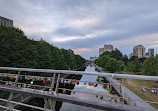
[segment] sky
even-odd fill
[[[158,53],[158,0],[0,0],[0,16],[1,16],[14,20],[14,26],[22,29],[27,36],[32,39],[37,40],[41,38],[59,48],[71,49],[76,53],[87,59],[91,56],[99,56],[99,48],[103,47],[105,43],[106,44],[112,44],[116,48],[117,48],[124,54],[128,55],[133,51],[133,46],[141,44],[145,46],[147,52],[148,48],[154,48],[156,53]]]

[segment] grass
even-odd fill
[[[125,86],[128,88],[141,98],[144,100],[148,101],[157,102],[158,102],[158,95],[151,93],[150,90],[146,90],[146,92],[144,93],[141,91],[142,87],[142,86],[148,88],[158,88],[158,81],[153,81],[141,80],[127,79],[123,79],[123,84],[128,86]],[[138,73],[134,72],[120,71],[119,74],[131,74],[140,75],[144,75],[140,73],[142,72],[136,72]],[[158,104],[151,104],[150,102],[150,105],[157,109],[158,109]],[[122,82],[122,80],[120,77],[119,81]],[[106,70],[104,69],[103,69],[104,71]]]
[[[143,86],[147,88],[152,88],[152,87],[157,88],[158,88],[158,83],[157,85],[156,81],[139,80],[128,79],[124,79],[123,84],[128,86],[125,87],[127,87],[135,93],[144,100],[148,101],[157,102],[158,102],[158,95],[151,93],[149,89],[148,91],[146,88],[146,92],[144,93],[141,91],[142,87]],[[158,104],[149,104],[152,106],[157,109],[158,109]]]

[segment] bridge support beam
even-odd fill
[[[45,101],[44,107],[45,111],[47,111],[51,109],[51,111],[57,111],[55,109],[56,101],[54,100],[44,98],[44,103]]]
[[[51,84],[50,92],[52,93],[52,92],[54,88],[55,78],[56,74],[54,72]]]
[[[44,107],[44,109],[50,108],[49,107],[48,101],[45,97],[44,100],[44,104],[45,102]]]
[[[51,111],[57,111],[55,109],[56,101],[55,100],[49,99],[44,98],[44,103],[45,101],[44,108],[46,111],[47,111],[51,109]],[[55,82],[55,78],[56,74],[54,73],[52,78],[51,79],[51,84],[50,91],[52,94],[57,93],[58,93],[58,90],[60,78],[60,72],[58,75],[56,86],[55,93],[53,90]]]
[[[10,93],[8,100],[7,105],[8,106],[10,111],[12,111],[13,108],[14,110],[14,105],[8,101],[11,101],[13,99],[14,93]],[[20,71],[19,71],[17,76],[16,77],[15,82],[13,86],[17,86],[20,73],[22,72]]]
[[[57,111],[55,109],[56,101],[54,100],[49,99],[50,101],[50,107],[51,111]]]
[[[60,78],[60,72],[58,75],[56,86],[55,92],[58,93],[58,90]]]
[[[11,101],[13,99],[13,95],[15,94],[11,93],[10,94],[10,95],[8,99],[7,106],[8,106],[10,111],[12,111],[13,108],[14,110],[14,105],[8,101]]]

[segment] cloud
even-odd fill
[[[76,49],[71,49],[76,53],[74,54],[78,54],[90,52],[94,50],[93,48],[74,48]]]
[[[133,45],[134,46],[135,45],[142,44],[151,46],[152,45],[156,43],[157,43],[158,39],[158,33],[154,34],[151,34],[141,35],[133,37],[127,39],[119,40],[112,42],[110,43],[117,45],[119,44],[119,46],[124,46]]]
[[[77,27],[84,27],[85,26],[94,24],[98,22],[100,20],[98,18],[94,16],[92,16],[82,19],[74,20],[72,24],[76,26]]]
[[[80,54],[87,59],[90,56],[95,56],[99,54],[97,48],[101,47],[105,44],[112,43],[114,46],[119,48],[125,54],[129,54],[132,50],[133,45],[141,44],[147,47],[152,47],[158,50],[157,45],[154,41],[158,41],[156,38],[158,31],[158,18],[157,8],[158,0],[152,0],[151,1],[145,0],[109,0],[98,0],[100,1],[92,0],[38,0],[0,0],[0,5],[1,9],[0,11],[0,15],[14,20],[14,26],[22,29],[29,38],[38,40],[39,38],[43,38],[48,42],[55,45],[60,48],[72,49],[76,49],[76,53]],[[93,48],[96,50],[89,50]]]
[[[63,36],[62,38],[62,36],[54,38],[52,38],[52,41],[57,42],[62,42],[75,40],[82,39],[86,39],[98,37],[100,35],[104,35],[114,32],[111,30],[105,30],[101,31],[97,31],[93,33],[87,34],[86,34],[82,36],[78,35],[80,36]]]
[[[114,46],[119,48],[123,53],[129,55],[127,54],[132,53],[133,47],[133,46],[140,45],[140,44],[145,46],[146,49],[151,48],[155,48],[153,49],[158,50],[158,44],[157,46],[158,40],[158,33],[153,33],[155,34],[148,34],[136,36],[133,36],[133,37],[121,40],[112,41],[111,44],[114,44]]]

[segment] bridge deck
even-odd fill
[[[82,100],[78,98],[75,98],[71,96],[59,94],[57,95],[47,94],[43,94],[40,92],[39,91],[41,90],[35,90],[31,89],[21,88],[20,89],[11,87],[9,86],[1,86],[0,89],[5,91],[18,93],[30,95],[36,97],[48,98],[53,99],[59,101],[68,102],[74,104],[82,105],[85,106],[92,107],[105,110],[105,108],[108,109],[113,110],[111,109],[124,110],[139,110],[143,111],[148,110],[156,110],[148,104],[144,102],[139,102],[126,100],[131,105],[123,105],[123,107],[118,104],[113,103],[113,104],[106,103],[102,104],[103,103],[98,103],[95,101]],[[22,68],[2,67],[0,67],[0,70],[6,70],[19,71],[34,72],[38,72],[55,73],[59,73],[65,75],[72,75],[70,74],[82,75],[101,76],[106,77],[107,80],[112,84],[121,84],[120,82],[113,78],[113,77],[120,78],[138,79],[143,80],[158,80],[158,77],[156,76],[146,76],[138,75],[122,74],[106,73],[102,71],[99,67],[94,64],[95,66],[100,72],[87,72],[79,71],[61,70],[44,69],[40,69]],[[131,98],[139,100],[141,100],[141,98],[127,88],[122,86],[124,94],[120,93],[120,91],[119,86],[113,86],[118,93],[126,98]],[[38,94],[37,95],[37,91],[40,93]],[[45,92],[47,92],[46,90]],[[135,105],[137,106],[134,106]],[[142,108],[143,107],[145,108]]]
[[[152,109],[145,108],[129,105],[123,105],[115,103],[109,103],[105,102],[103,103],[99,103],[96,101],[91,101],[85,100],[78,98],[70,96],[71,95],[57,94],[55,93],[53,94],[47,91],[35,90],[36,89],[22,88],[14,87],[12,86],[0,85],[0,90],[5,91],[16,93],[18,93],[26,95],[30,95],[34,97],[45,98],[52,99],[58,101],[65,102],[73,104],[80,105],[88,107],[96,108],[97,109],[108,110],[112,111],[113,110],[117,110],[115,109],[122,111],[148,111],[150,110],[155,111]]]

